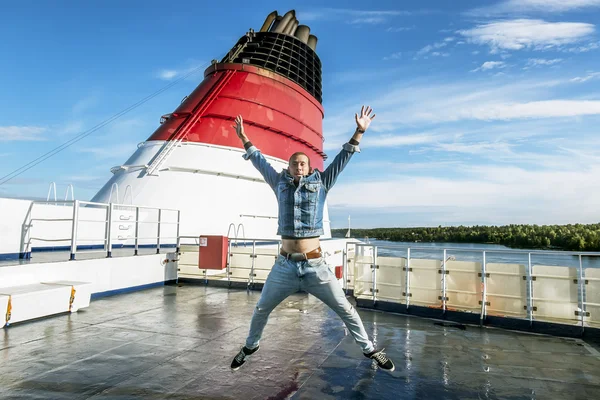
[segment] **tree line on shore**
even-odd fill
[[[464,226],[396,228],[351,229],[351,236],[357,238],[367,238],[403,242],[444,242],[498,244],[516,248],[555,249],[574,251],[600,251],[600,224],[535,225],[522,225],[513,224],[504,226]],[[332,237],[344,237],[349,229],[332,229]]]

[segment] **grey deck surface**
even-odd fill
[[[232,372],[228,366],[244,341],[252,312],[261,292],[190,285],[161,287],[94,300],[90,307],[71,315],[66,314],[11,326],[0,331],[0,398],[7,399],[316,399],[600,399],[600,355],[595,348],[579,340],[540,336],[467,326],[465,330],[435,325],[432,320],[359,310],[368,332],[396,363],[396,371],[389,373],[375,368],[347,333],[339,318],[315,298],[305,294],[292,295],[272,313],[259,350],[239,371]]]

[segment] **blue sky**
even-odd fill
[[[499,1],[381,1],[372,3],[329,1],[326,9],[316,1],[228,2],[226,7],[204,7],[200,2],[114,1],[23,1],[4,5],[0,36],[11,39],[0,41],[0,173],[1,177],[103,121],[210,60],[220,59],[249,28],[259,29],[268,12],[295,9],[300,23],[309,25],[318,38],[317,52],[323,63],[326,151],[332,157],[354,130],[353,114],[364,104],[372,105],[377,115],[360,148],[328,197],[334,227],[344,227],[350,213],[353,227],[420,226],[525,223],[591,223],[600,220],[596,199],[600,198],[600,148],[597,128],[600,124],[600,0],[503,0]],[[46,196],[51,180],[57,183],[59,197],[63,197],[68,183],[74,184],[76,198],[89,199],[111,175],[109,168],[120,164],[157,128],[160,115],[170,112],[202,79],[202,69],[138,108],[0,187],[0,196]]]

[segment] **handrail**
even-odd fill
[[[118,185],[118,183],[114,182],[111,186],[111,190],[109,196],[109,202],[110,204],[112,199],[113,193],[114,188],[116,192],[116,202],[120,201],[119,200]]]
[[[245,229],[243,224],[241,223],[239,223],[236,232],[236,238],[239,238],[239,231],[240,227],[241,227],[243,231],[244,247],[246,247],[245,236]],[[237,244],[237,239],[236,241],[236,246]]]
[[[577,256],[580,254],[590,256],[600,256],[600,252],[584,252],[568,251],[546,250],[531,250],[509,249],[470,248],[450,247],[428,247],[393,245],[366,244],[356,243],[359,246],[376,246],[380,248],[393,249],[405,249],[409,248],[412,250],[419,250],[438,251],[447,250],[463,252],[474,252],[501,253],[530,254],[558,255]]]
[[[79,242],[95,242],[98,246],[103,247],[107,257],[112,257],[113,241],[135,240],[134,249],[134,255],[138,255],[139,240],[143,240],[156,247],[156,251],[160,254],[161,239],[170,240],[166,243],[169,247],[175,244],[178,252],[179,245],[180,211],[175,209],[163,209],[156,207],[135,206],[130,204],[126,205],[111,203],[103,203],[73,200],[66,200],[65,204],[71,206],[73,210],[71,218],[47,218],[43,215],[33,217],[33,210],[35,205],[53,203],[49,201],[32,201],[23,225],[23,233],[21,239],[21,252],[28,257],[32,249],[32,241],[49,242],[70,242],[70,260],[75,260]],[[69,238],[43,237],[39,235],[34,235],[31,231],[34,225],[32,221],[43,223],[58,223],[71,222],[71,233]],[[103,223],[104,227],[103,237],[94,239],[89,236],[79,237],[78,232],[82,223],[91,224]],[[89,217],[80,218],[80,212],[87,210],[81,206],[94,206],[107,209],[105,218],[96,220]],[[156,236],[140,235],[139,224],[157,224]],[[140,220],[140,209],[158,210],[158,220]],[[123,230],[123,226],[128,225],[127,231],[135,224],[135,235],[129,234],[125,237],[118,233]],[[161,232],[161,226],[176,226],[176,233],[168,232]],[[170,221],[175,218],[169,215],[169,219],[165,220],[163,211],[177,212],[176,221]],[[60,235],[60,227],[53,231]],[[129,215],[135,211],[135,219],[131,219],[132,215]],[[177,243],[172,243],[170,239],[175,239]],[[100,233],[93,230],[86,233],[94,232]],[[126,208],[126,210],[120,209],[120,207]],[[120,246],[125,244],[119,242]]]
[[[55,182],[51,182],[49,188],[46,201],[49,202],[50,200],[50,195],[52,191],[53,188],[54,190],[54,200],[55,204],[57,201],[56,184]]]
[[[69,184],[67,187],[64,200],[66,202],[62,204],[65,205],[68,198],[69,188],[71,189],[71,201],[74,201],[74,188],[72,184]]]

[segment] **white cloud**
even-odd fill
[[[299,21],[311,21],[323,19],[333,19],[340,16],[367,17],[365,18],[376,17],[382,17],[405,16],[412,15],[412,12],[400,10],[363,10],[351,9],[329,8],[323,8],[305,12],[301,11],[296,11],[296,16]]]
[[[43,127],[31,126],[0,126],[0,141],[29,141],[46,140],[41,135],[47,131],[47,129]]]
[[[534,66],[532,67],[539,66],[550,66],[562,62],[563,60],[559,58],[555,59],[549,59],[529,58],[527,64],[529,66]]]
[[[407,31],[411,30],[415,28],[414,26],[410,27],[388,27],[386,30],[386,32],[398,33],[399,32]]]
[[[126,158],[133,154],[137,147],[137,143],[129,142],[113,145],[104,146],[88,147],[84,147],[76,149],[77,151],[94,155],[97,159],[113,159],[125,161]]]
[[[172,79],[178,75],[178,71],[174,70],[161,70],[158,74],[159,78],[165,80],[170,80]]]
[[[596,222],[600,216],[595,200],[600,194],[600,187],[590,187],[588,181],[594,181],[600,170],[600,165],[596,164],[582,170],[574,171],[549,170],[539,171],[528,171],[518,167],[475,165],[467,167],[466,174],[445,177],[401,175],[379,181],[362,182],[359,191],[354,183],[339,182],[328,197],[330,207],[361,208],[365,210],[392,208],[396,211],[424,212],[431,215],[441,211],[446,215],[433,217],[422,222],[435,222],[437,218],[444,218],[453,222],[462,223],[476,219],[488,224],[517,223],[557,223]],[[586,188],[585,196],[582,195],[582,187]]]
[[[402,52],[395,52],[390,55],[383,58],[384,61],[392,60],[396,60],[401,58]]]
[[[530,12],[544,12],[548,13],[572,11],[583,10],[581,9],[600,6],[600,0],[506,0],[491,6],[477,8],[466,13],[470,15],[481,16],[487,16],[507,14],[520,14]]]
[[[576,77],[571,79],[570,81],[573,82],[580,83],[585,82],[592,79],[599,78],[600,78],[600,72],[592,72],[587,75],[582,77]]]
[[[588,100],[547,100],[543,101],[521,102],[510,103],[492,102],[478,106],[474,105],[469,108],[464,108],[456,111],[451,115],[447,116],[448,120],[463,120],[468,119],[492,121],[493,120],[505,120],[535,118],[572,117],[576,116],[595,115],[600,115],[600,101]]]
[[[417,56],[421,56],[425,55],[433,50],[442,48],[447,46],[448,42],[443,41],[441,42],[437,42],[431,45],[428,45],[424,47],[417,52]]]
[[[413,15],[415,12],[399,10],[364,10],[350,9],[328,8],[323,8],[305,12],[297,12],[296,16],[299,22],[302,23],[320,20],[336,20],[345,19],[348,23],[355,24],[377,24],[382,23],[394,17]]]
[[[505,68],[506,66],[505,62],[499,61],[486,61],[479,67],[475,69],[471,70],[471,72],[484,71],[485,71],[498,68]]]
[[[194,74],[202,71],[206,67],[203,63],[199,62],[194,65],[188,68],[174,69],[173,68],[169,69],[162,69],[156,73],[156,77],[162,80],[167,80],[167,81],[182,77],[182,76],[190,74]]]
[[[89,96],[87,97],[82,99],[76,102],[72,107],[72,113],[76,115],[82,114],[83,113],[91,109],[98,104],[98,98],[95,96]]]
[[[560,98],[564,93],[563,86],[576,84],[569,79],[541,80],[514,80],[514,78],[499,78],[492,80],[457,81],[450,83],[437,83],[429,77],[418,81],[403,82],[394,86],[388,85],[374,89],[371,93],[365,93],[363,101],[373,107],[378,116],[370,129],[377,134],[387,134],[416,129],[423,131],[437,124],[465,122],[474,123],[493,121],[522,121],[594,116],[600,115],[600,100]],[[324,121],[324,130],[327,136],[326,144],[332,148],[338,148],[349,134],[348,127],[356,110],[360,110],[361,105],[349,99],[347,103],[330,110]],[[526,136],[526,129],[518,133]]]
[[[64,126],[61,126],[56,129],[55,129],[59,135],[69,135],[82,133],[84,130],[85,125],[83,121],[78,120],[76,121],[71,121],[67,122]]]
[[[414,145],[432,143],[444,138],[444,135],[431,133],[408,134],[404,133],[395,133],[393,134],[385,134],[377,136],[370,136],[361,143],[360,147],[363,148],[399,147],[404,146],[410,146]],[[337,141],[325,142],[324,149],[327,150],[334,150],[339,149],[340,145]],[[328,132],[328,137],[331,136]]]
[[[585,45],[573,47],[565,50],[566,51],[570,53],[585,53],[590,51],[599,49],[600,47],[600,42],[593,42]]]
[[[489,46],[494,53],[500,50],[518,50],[525,49],[544,50],[578,42],[586,38],[595,31],[594,25],[585,23],[557,22],[547,22],[542,20],[524,19],[492,22],[476,26],[475,28],[457,31],[472,43]]]
[[[354,19],[348,22],[351,24],[380,24],[386,21],[386,18],[382,17],[369,17],[365,18],[358,18]]]

